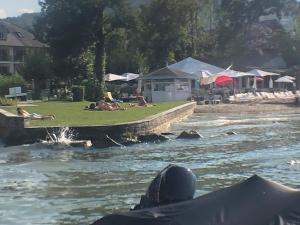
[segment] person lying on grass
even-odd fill
[[[113,103],[106,102],[103,100],[100,101],[96,103],[97,104],[91,103],[90,106],[85,108],[85,109],[92,110],[108,111],[125,110],[126,108],[121,107],[121,105],[120,104],[116,102],[111,102]]]
[[[23,109],[19,107],[18,106],[17,111],[18,116],[25,117],[23,118],[34,120],[51,120],[55,119],[55,116],[53,115],[42,115],[35,113],[30,113]]]
[[[96,105],[96,109],[103,111],[112,111],[121,110],[125,110],[125,108],[122,108],[120,104],[116,102],[111,102],[111,103],[103,101],[105,100],[100,100]]]

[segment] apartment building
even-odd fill
[[[33,34],[15,25],[3,20],[0,20],[0,74],[13,74],[17,72],[20,67],[24,64],[26,56],[32,52],[37,50],[41,50],[47,48],[47,45],[42,43],[35,39]]]

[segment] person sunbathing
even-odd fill
[[[53,115],[42,115],[35,113],[30,113],[23,109],[19,107],[18,106],[17,111],[18,116],[25,117],[23,118],[34,120],[49,120],[47,119],[51,120],[55,119],[55,116]]]
[[[138,106],[143,107],[150,107],[154,105],[152,105],[147,103],[147,102],[143,96],[138,96],[137,99],[137,103],[129,103],[129,107],[134,107]]]
[[[122,108],[120,104],[115,102],[109,103],[104,101],[104,100],[100,100],[102,101],[97,102],[96,108],[102,111],[112,111],[121,110],[125,110],[125,108]]]
[[[147,102],[143,96],[139,96],[138,99],[138,106],[145,106],[146,107],[147,106]]]

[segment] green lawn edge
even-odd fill
[[[21,106],[26,110],[31,113],[36,113],[44,115],[51,114],[55,114],[55,120],[34,121],[30,121],[30,127],[37,127],[44,126],[42,127],[59,126],[70,126],[68,127],[80,126],[112,125],[122,123],[127,123],[136,121],[141,120],[176,107],[185,104],[189,102],[183,101],[165,102],[152,104],[152,107],[129,107],[127,103],[122,103],[123,107],[127,108],[126,110],[110,111],[96,111],[84,110],[85,106],[89,106],[90,102],[67,102],[51,101],[49,102],[42,102],[32,103],[36,106]],[[7,107],[0,107],[5,110],[14,114],[16,114],[16,106],[11,106]]]

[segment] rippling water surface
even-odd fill
[[[78,148],[60,149],[39,144],[8,148],[0,147],[0,224],[12,225],[23,224],[88,224],[102,216],[117,210],[126,210],[139,201],[139,196],[144,193],[148,184],[158,171],[170,163],[174,163],[191,168],[197,176],[197,195],[201,195],[220,188],[226,187],[256,174],[277,181],[295,188],[300,188],[300,114],[260,114],[256,115],[220,114],[195,114],[194,116],[171,127],[171,132],[177,134],[184,130],[196,129],[205,137],[203,139],[187,141],[175,140],[175,136],[171,136],[172,140],[162,144],[141,144],[126,148],[93,149],[87,150]],[[234,136],[224,135],[229,131],[234,131],[238,134]]]

